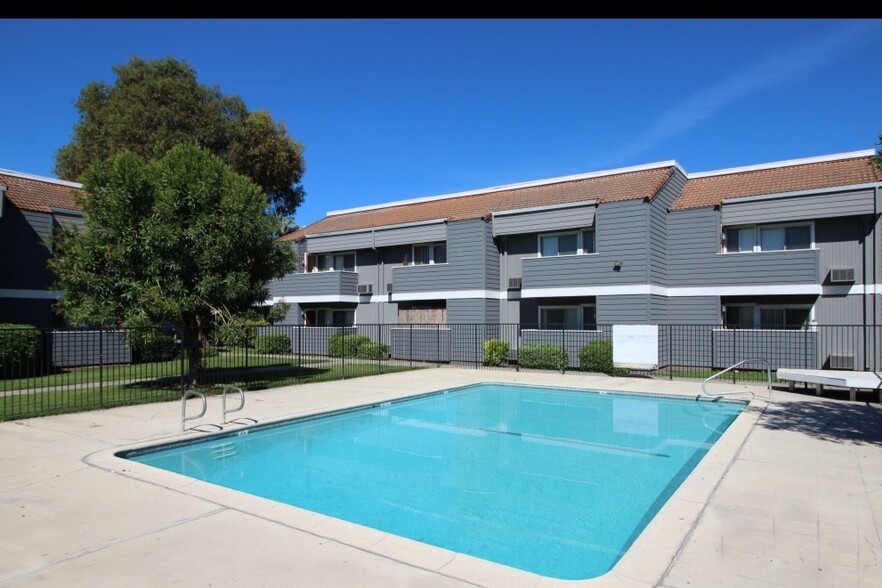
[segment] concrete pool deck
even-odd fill
[[[581,586],[882,586],[882,409],[879,405],[776,390],[772,402],[756,401],[735,422],[653,520],[611,572],[594,580],[560,582],[198,481],[115,457],[114,451],[180,438],[180,402],[160,403],[0,423],[0,586],[88,586]],[[595,389],[697,395],[700,383],[582,375],[440,368],[251,392],[243,414],[261,422],[369,403],[476,382],[512,382]],[[220,422],[220,397],[211,397],[205,423]],[[715,391],[752,390],[762,397],[762,387],[713,383]],[[204,435],[190,431],[184,437]]]

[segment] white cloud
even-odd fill
[[[840,60],[878,32],[882,21],[871,20],[851,22],[809,42],[792,45],[782,52],[768,57],[741,71],[736,72],[687,98],[684,102],[664,113],[641,135],[594,164],[602,167],[616,165],[632,160],[639,155],[719,114],[725,107],[745,97],[759,93],[776,85],[784,84]],[[872,69],[873,57],[867,56],[868,70]]]

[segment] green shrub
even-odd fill
[[[483,356],[484,358],[483,365],[497,367],[507,365],[509,360],[509,344],[503,340],[497,339],[488,339],[483,342]]]
[[[40,349],[40,333],[33,325],[0,323],[0,368],[7,367],[15,367],[36,360]]]
[[[520,366],[525,368],[546,369],[552,369],[564,372],[569,365],[569,359],[567,351],[562,345],[544,344],[534,344],[522,346],[519,353],[519,362]]]
[[[257,335],[258,327],[267,325],[266,321],[240,317],[233,317],[228,321],[220,325],[217,329],[215,336],[215,343],[227,347],[246,347],[253,348],[255,345],[255,338]]]
[[[257,335],[255,343],[255,350],[259,353],[270,353],[274,354],[291,353],[292,345],[290,337],[282,333],[269,333]]]
[[[356,356],[358,359],[373,360],[386,360],[389,356],[389,348],[387,345],[368,340],[362,342],[357,349]]]
[[[370,343],[370,338],[353,333],[339,333],[330,337],[328,343],[328,354],[332,357],[357,357],[359,347],[365,343]]]
[[[144,315],[129,318],[126,322],[126,339],[128,346],[132,349],[136,362],[146,363],[171,360],[177,356],[177,347],[174,336],[162,332],[161,328],[155,325]]]
[[[615,367],[613,359],[613,345],[611,341],[593,341],[583,346],[579,351],[580,369],[584,371],[597,372],[613,375],[624,375],[630,373],[627,369]]]
[[[612,373],[614,369],[613,358],[613,347],[611,341],[592,341],[581,348],[579,352],[580,365],[580,369],[584,371],[607,373]]]

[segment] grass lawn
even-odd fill
[[[0,421],[137,404],[177,400],[181,397],[179,384],[180,362],[161,362],[162,364],[175,363],[177,368],[168,374],[166,378],[151,384],[137,383],[125,384],[123,377],[114,382],[105,381],[103,386],[94,381],[85,381],[84,385],[46,391],[15,393],[5,393],[0,399]],[[412,368],[377,362],[357,363],[332,363],[326,360],[302,360],[300,368],[288,362],[281,362],[276,358],[275,363],[259,366],[249,363],[248,372],[244,368],[244,357],[241,362],[222,359],[219,355],[202,373],[202,380],[206,383],[196,388],[209,394],[219,394],[227,383],[237,385],[246,390],[258,390],[290,385],[405,371]]]
[[[30,377],[15,378],[0,380],[0,391],[48,388],[94,383],[104,380],[103,382],[140,380],[180,376],[182,369],[187,370],[188,360],[173,359],[168,361],[136,364],[111,364],[101,367],[95,366],[72,368],[56,373]],[[204,369],[265,367],[277,365],[297,365],[296,359],[282,355],[261,355],[251,351],[247,354],[240,349],[233,352],[223,352],[216,356],[203,358],[202,363]],[[328,359],[301,358],[300,365],[311,365],[325,363]]]
[[[681,367],[675,366],[671,368],[665,368],[652,372],[652,377],[659,378],[669,378],[672,372],[673,378],[678,379],[705,379],[722,370],[720,369]],[[717,378],[722,382],[731,381],[734,373],[735,381],[746,382],[765,382],[767,378],[767,371],[751,370],[734,370]],[[774,370],[772,372],[772,383],[777,382],[776,376]]]

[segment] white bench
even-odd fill
[[[811,383],[816,385],[816,394],[821,395],[825,385],[849,388],[850,401],[855,401],[857,389],[879,391],[879,399],[882,403],[882,377],[879,372],[864,372],[829,370],[789,369],[782,368],[777,370],[777,380],[789,381],[789,390],[793,391],[795,382]]]

